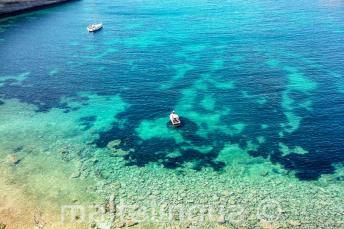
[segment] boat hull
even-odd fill
[[[103,26],[101,25],[103,24],[93,24],[95,25],[91,25],[87,27],[88,32],[95,32],[101,30]]]
[[[176,116],[174,117],[171,113],[170,118],[170,120],[173,126],[180,126],[181,124],[181,122],[178,116]]]

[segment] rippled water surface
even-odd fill
[[[222,205],[226,196],[229,204],[240,203],[245,212],[239,215],[245,218],[243,228],[273,228],[256,217],[256,210],[267,198],[277,202],[284,213],[276,218],[277,224],[283,228],[300,225],[306,228],[319,228],[321,223],[333,223],[327,228],[337,228],[343,215],[344,145],[344,7],[343,1],[252,1],[159,1],[155,0],[103,1],[82,0],[7,18],[0,19],[0,174],[7,183],[23,189],[26,196],[34,196],[40,202],[71,203],[94,200],[94,196],[106,199],[110,193],[116,193],[116,200],[145,207],[150,197],[169,204],[197,204]],[[168,116],[173,109],[181,116],[182,124],[179,128],[171,127]],[[103,22],[104,28],[96,33],[88,33],[85,26],[94,22]],[[10,193],[0,185],[0,195]],[[53,207],[44,203],[48,213]],[[14,224],[17,229],[24,226]]]
[[[344,127],[344,5],[339,1],[176,1],[108,1],[96,2],[87,0],[0,20],[0,48],[0,97],[5,105],[7,100],[17,99],[21,102],[37,106],[36,113],[46,113],[57,108],[63,111],[61,115],[77,111],[79,128],[93,138],[91,143],[102,149],[112,140],[121,139],[119,148],[131,151],[125,158],[127,165],[145,166],[152,161],[172,169],[191,163],[195,171],[208,167],[218,171],[226,166],[227,161],[219,154],[229,143],[247,151],[251,157],[262,157],[280,165],[303,180],[316,180],[323,174],[335,173],[335,165],[343,163]],[[182,117],[183,124],[179,129],[172,128],[168,122],[168,114],[174,108]],[[93,34],[86,32],[86,25],[97,20],[104,24],[103,30]]]

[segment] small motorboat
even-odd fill
[[[92,24],[87,26],[87,30],[90,32],[95,32],[99,30],[103,27],[102,23],[98,23],[96,24]]]
[[[172,111],[169,117],[170,117],[171,122],[173,126],[179,126],[181,123],[179,116],[174,112],[176,111]]]

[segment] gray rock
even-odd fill
[[[69,0],[38,0],[34,1],[30,0],[3,0],[5,1],[1,1],[0,14],[8,14],[16,12],[21,11],[38,8],[41,7],[51,5],[68,1]]]

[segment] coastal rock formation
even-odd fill
[[[21,11],[37,8],[46,6],[50,5],[65,2],[70,0],[0,0],[0,16],[18,12]]]

